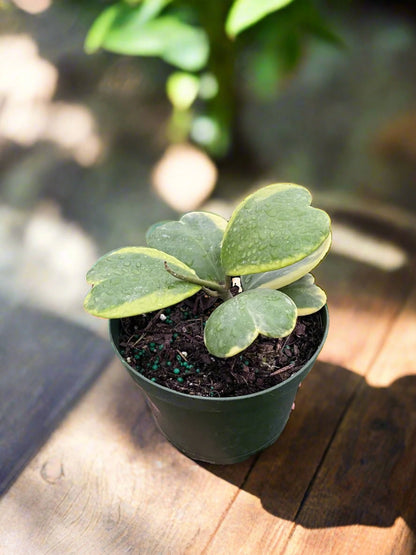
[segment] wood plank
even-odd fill
[[[166,441],[156,429],[141,393],[118,362],[114,362],[57,430],[0,502],[1,551],[7,553],[74,553],[109,554],[130,552],[141,553],[195,553],[198,545],[205,545],[214,532],[227,508],[232,501],[251,464],[250,460],[232,467],[233,477],[237,485],[219,479],[206,469],[182,455]]]
[[[379,554],[401,553],[410,554],[416,551],[416,375],[415,349],[416,343],[416,287],[413,293],[394,325],[388,338],[368,374],[368,380],[363,382],[340,427],[329,452],[306,501],[297,519],[297,527],[288,545],[287,553],[307,552],[312,553],[358,553],[373,552]],[[350,534],[351,528],[360,526],[360,533]]]
[[[334,430],[341,419],[346,406],[361,378],[356,374],[334,365],[319,362],[299,392],[297,400],[297,407],[291,417],[287,427],[277,442],[261,454],[255,466],[226,516],[224,521],[209,546],[207,553],[226,553],[227,546],[232,545],[236,547],[235,553],[274,553],[281,543],[285,544],[306,491],[331,440]]]
[[[207,553],[226,553],[228,545],[239,545],[235,553],[282,552],[294,530],[296,518],[304,499],[317,471],[350,404],[359,390],[364,376],[368,371],[409,293],[408,284],[414,283],[414,276],[411,266],[406,266],[396,272],[385,272],[332,255],[326,261],[319,280],[327,290],[330,301],[330,315],[331,325],[327,343],[320,358],[321,362],[307,378],[297,398],[297,407],[284,433],[278,441],[261,455],[208,547]],[[397,289],[398,280],[406,286]]]
[[[321,355],[321,359],[347,368],[364,376],[382,345],[389,330],[409,294],[414,282],[414,277],[410,263],[393,272],[383,272],[376,268],[335,255],[331,253],[316,273],[317,282],[327,291],[330,311],[330,327],[328,340]]]
[[[62,419],[66,412],[105,367],[112,356],[112,352],[108,343],[91,332],[74,324],[38,310],[12,304],[5,299],[0,299],[0,335],[1,339],[0,364],[0,495],[4,492]]]

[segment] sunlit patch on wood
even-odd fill
[[[342,224],[333,223],[333,233],[332,252],[376,267],[385,271],[394,271],[402,267],[407,262],[407,255],[405,251],[395,244],[389,241],[376,238],[376,237]]]

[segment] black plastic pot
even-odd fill
[[[190,458],[211,463],[226,464],[239,462],[273,444],[282,432],[288,420],[299,385],[310,371],[325,341],[329,325],[328,311],[326,305],[320,312],[324,328],[324,334],[321,342],[315,353],[304,367],[285,381],[273,387],[257,393],[238,397],[214,398],[187,395],[174,391],[150,381],[129,365],[119,352],[119,320],[110,320],[110,334],[113,346],[121,361],[135,381],[144,392],[156,423],[163,435],[176,447]]]

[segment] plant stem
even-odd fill
[[[208,63],[208,70],[214,74],[218,83],[218,93],[214,97],[207,101],[206,111],[219,123],[222,133],[226,134],[228,142],[233,133],[237,110],[238,91],[236,79],[236,44],[227,36],[224,28],[227,15],[232,4],[232,0],[210,0],[197,3],[199,20],[208,36],[210,45],[210,53]],[[219,157],[225,156],[225,150]]]
[[[212,296],[218,296],[224,300],[224,301],[232,298],[231,292],[226,286],[216,282],[208,280],[203,280],[196,276],[184,275],[176,272],[169,267],[165,260],[164,265],[167,272],[177,279],[198,285],[199,285],[203,288],[205,292]]]

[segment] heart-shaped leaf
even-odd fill
[[[127,247],[107,254],[100,258],[87,274],[87,281],[94,286],[85,299],[84,306],[87,311],[96,316],[107,318],[121,318],[149,312],[175,304],[196,293],[201,287],[197,285],[177,279],[165,270],[164,264],[165,260],[171,269],[183,275],[196,276],[195,272],[180,261],[166,253],[154,249],[142,247]]]
[[[220,258],[221,252],[221,244],[227,221],[220,216],[206,212],[191,212],[186,214],[178,221],[162,222],[151,227],[146,234],[147,244],[151,247],[162,250],[177,258],[193,269],[200,278],[220,282],[224,281],[225,276],[221,266]]]
[[[243,290],[254,289],[260,287],[274,289],[280,289],[285,286],[295,282],[319,264],[327,253],[331,243],[331,234],[319,248],[311,254],[298,262],[281,269],[262,273],[245,275],[241,277],[241,282]]]
[[[321,309],[325,304],[327,300],[325,292],[315,284],[315,278],[310,274],[306,274],[305,276],[293,283],[280,289],[280,291],[289,296],[296,303],[298,316],[302,316],[312,314]]]
[[[221,304],[211,315],[206,324],[204,338],[207,349],[215,356],[225,358],[233,356],[247,348],[256,338],[260,334],[270,337],[284,337],[291,333],[296,323],[297,313],[296,304],[286,295],[278,291],[263,289],[244,292]]]
[[[296,263],[313,254],[327,241],[330,234],[330,218],[324,211],[311,207],[311,195],[307,189],[298,185],[283,183],[264,187],[248,197],[236,208],[225,230],[221,255],[222,264],[227,275],[235,276],[251,274],[281,269]]]

